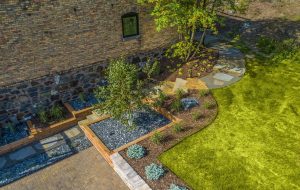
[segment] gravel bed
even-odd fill
[[[98,103],[99,103],[100,100],[99,100],[92,94],[86,96],[86,100],[85,101],[79,100],[81,99],[76,99],[69,102],[70,104],[76,111],[84,109],[88,107],[90,107]]]
[[[118,121],[114,119],[110,118],[91,125],[92,130],[111,151],[138,138],[156,129],[166,125],[172,122],[162,115],[152,110],[148,109],[145,109],[135,112],[133,117],[135,125],[136,125],[134,129],[130,129],[122,124]]]
[[[37,154],[34,156],[24,160],[16,164],[6,168],[0,170],[0,187],[33,173],[39,170],[57,162],[70,156],[78,152],[90,147],[91,145],[90,141],[84,136],[80,136],[69,142],[64,143],[57,147],[45,152]]]
[[[21,139],[26,137],[30,134],[29,133],[28,127],[26,123],[21,123],[14,125],[11,129],[4,127],[0,128],[0,146],[4,146],[5,145]]]

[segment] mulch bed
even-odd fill
[[[214,108],[208,109],[204,109],[204,102],[215,101],[214,97],[210,94],[204,97],[199,97],[197,91],[193,91],[189,93],[188,97],[195,97],[199,102],[200,106],[195,107],[187,111],[183,111],[174,115],[183,120],[184,131],[175,133],[172,128],[166,129],[163,133],[165,137],[164,141],[158,145],[154,144],[149,138],[142,141],[138,143],[146,148],[148,154],[143,158],[138,160],[130,159],[126,156],[126,150],[121,151],[120,153],[140,176],[146,181],[152,189],[159,190],[165,190],[169,188],[172,183],[179,185],[186,186],[186,184],[173,173],[171,171],[167,170],[166,174],[160,179],[156,181],[147,180],[144,168],[152,163],[157,163],[161,164],[158,159],[159,155],[171,148],[179,142],[185,138],[197,132],[205,127],[213,121],[217,115],[217,103]],[[196,112],[200,112],[204,113],[204,118],[195,121],[191,114]]]
[[[218,56],[218,51],[211,49],[206,48],[208,49],[203,49],[199,55],[192,60],[187,62],[185,62],[179,59],[163,57],[160,61],[160,74],[156,77],[155,78],[156,80],[161,81],[168,80],[173,82],[177,79],[175,78],[180,78],[184,79],[196,77],[202,77],[212,72],[214,66],[217,62]]]

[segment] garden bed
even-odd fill
[[[0,137],[1,135],[0,142],[0,147],[11,143],[27,137],[31,134],[30,133],[28,126],[25,122],[23,122],[14,125],[10,123],[6,126],[2,126],[0,129]]]
[[[110,118],[101,121],[93,124],[90,127],[91,129],[97,136],[105,145],[111,151],[116,149],[149,133],[172,122],[161,114],[154,111],[150,109],[144,109],[134,113],[134,122],[136,126],[132,130],[122,124],[118,121],[114,119]]]
[[[182,120],[182,131],[178,132],[174,132],[174,127],[166,129],[162,133],[164,138],[160,144],[156,144],[151,141],[151,138],[147,138],[139,143],[138,144],[146,148],[147,152],[146,156],[142,158],[137,160],[128,158],[126,154],[126,149],[119,152],[127,161],[131,166],[149,185],[152,189],[159,190],[164,190],[169,188],[172,183],[180,185],[185,186],[184,182],[180,179],[171,171],[167,171],[165,175],[160,179],[156,181],[147,180],[145,173],[145,167],[152,163],[156,163],[161,164],[158,159],[161,154],[185,138],[197,132],[205,127],[212,122],[215,118],[217,114],[217,105],[209,108],[205,108],[205,102],[214,102],[215,100],[211,94],[201,97],[199,97],[197,92],[193,91],[188,94],[187,97],[192,97],[197,99],[200,105],[183,112],[175,113],[175,116]],[[201,111],[204,115],[196,120],[195,120],[193,114]],[[170,99],[174,99],[174,97],[170,97]]]
[[[175,78],[180,78],[184,79],[196,77],[202,77],[212,72],[214,66],[217,62],[218,56],[218,52],[212,49],[204,49],[199,55],[192,60],[188,62],[185,62],[179,59],[168,58],[164,57],[160,62],[160,73],[156,78],[157,80],[162,81],[168,80],[173,82],[177,79]]]

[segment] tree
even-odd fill
[[[170,27],[176,29],[179,36],[179,42],[175,43],[170,49],[170,51],[173,57],[178,57],[186,61],[193,59],[198,52],[200,48],[204,45],[204,41],[207,30],[211,30],[213,32],[217,32],[216,24],[221,21],[217,16],[217,10],[228,8],[234,10],[238,10],[242,7],[244,7],[244,2],[249,0],[137,0],[141,5],[152,7],[151,15],[154,16],[157,30],[160,31]],[[196,31],[199,28],[203,29],[203,33],[199,41],[195,41]]]
[[[109,114],[114,118],[120,121],[124,124],[130,127],[134,127],[133,118],[133,112],[144,105],[142,101],[145,96],[143,89],[143,82],[138,79],[138,73],[139,71],[136,65],[130,64],[125,62],[124,59],[112,60],[106,71],[107,75],[108,85],[99,87],[95,91],[95,97],[106,100],[96,106],[105,114]]]

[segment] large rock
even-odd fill
[[[185,98],[181,99],[182,105],[183,103],[184,110],[188,110],[199,105],[199,103],[197,99],[192,97],[190,98]]]

